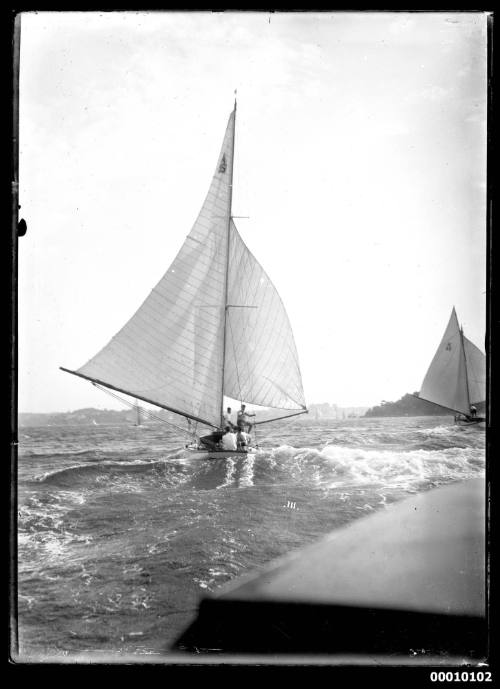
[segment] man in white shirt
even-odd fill
[[[250,436],[246,433],[240,428],[239,428],[236,434],[237,448],[240,450],[246,449],[250,444]]]
[[[235,428],[234,424],[232,420],[232,410],[229,406],[226,411],[223,415],[224,427],[229,426],[231,430],[234,430]]]
[[[223,450],[230,451],[236,451],[237,447],[236,434],[232,432],[229,426],[225,426],[225,433],[222,437],[221,442],[221,446]]]

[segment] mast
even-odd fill
[[[228,306],[227,302],[228,294],[229,255],[230,243],[230,231],[232,216],[232,203],[233,181],[234,155],[236,110],[237,104],[235,98],[234,107],[233,132],[230,174],[229,195],[229,211],[227,225],[226,258],[225,263],[225,278],[224,301],[224,315],[223,338],[222,364],[221,387],[221,412],[220,414],[221,428],[223,424],[224,404],[225,363],[227,338],[227,324]]]
[[[467,367],[467,359],[466,357],[464,341],[463,326],[460,326],[460,334],[462,350],[464,359],[465,377],[466,388],[467,396],[468,408],[470,413],[470,406],[471,406],[469,386]]]

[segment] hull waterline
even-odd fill
[[[188,446],[187,448],[190,454],[193,458],[214,460],[227,459],[238,459],[245,458],[249,456],[255,456],[258,450],[254,448],[248,448],[248,450],[210,450],[196,446]]]

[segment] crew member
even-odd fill
[[[239,428],[236,434],[236,438],[237,444],[238,449],[241,450],[245,449],[249,446],[250,442],[250,436],[240,428]]]
[[[222,437],[221,442],[221,446],[223,450],[230,451],[237,450],[237,445],[236,434],[232,432],[231,428],[228,426],[226,426],[224,435]]]
[[[227,409],[225,413],[224,411],[223,418],[223,423],[224,427],[229,426],[231,430],[235,430],[236,428],[232,420],[232,411],[231,407],[227,407]]]
[[[254,417],[257,415],[254,413],[246,412],[246,405],[242,404],[240,410],[237,415],[237,427],[250,434],[253,425],[254,424],[250,423],[249,417]]]

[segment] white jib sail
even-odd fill
[[[224,311],[227,248],[235,116],[234,111],[230,117],[214,175],[205,201],[193,227],[169,269],[134,315],[109,343],[76,373],[131,395],[215,425],[219,425],[222,402],[222,387]]]
[[[486,355],[477,348],[473,343],[464,336],[463,339],[465,354],[469,395],[471,404],[477,404],[486,401]]]
[[[277,291],[268,276],[244,243],[231,220],[228,274],[227,323],[224,388],[225,395],[252,404],[286,410],[296,410],[305,409],[305,403],[298,358],[292,331],[287,314]]]
[[[463,344],[456,312],[454,307],[449,322],[442,339],[422,384],[419,396],[424,399],[433,402],[449,409],[466,415],[470,414],[470,405],[474,400],[472,392],[476,395],[477,389],[469,390],[469,384],[467,373],[466,348],[470,349],[465,345],[466,337]],[[474,352],[471,357],[473,361],[473,368],[477,368],[477,356]],[[479,350],[469,343],[480,354]]]

